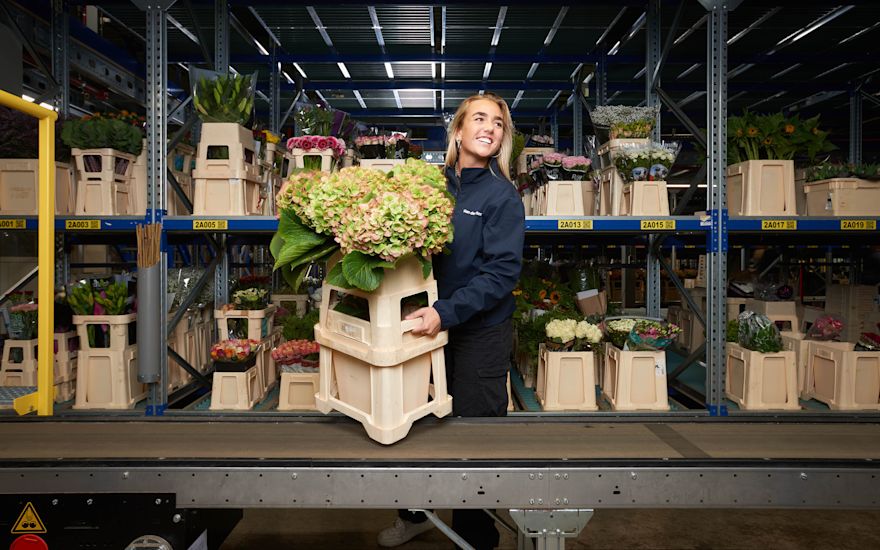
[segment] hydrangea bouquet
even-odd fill
[[[677,325],[663,321],[648,320],[642,319],[636,321],[627,338],[627,348],[630,350],[646,350],[655,351],[662,350],[669,346],[681,330]]]
[[[659,143],[655,142],[647,145],[628,147],[619,152],[614,159],[615,165],[626,182],[641,181],[664,181],[673,165],[680,147],[677,142],[667,143]]]
[[[599,327],[584,320],[570,319],[554,319],[548,322],[545,327],[545,333],[547,337],[545,344],[549,349],[557,351],[591,351],[602,339],[602,333]]]
[[[644,138],[649,137],[654,126],[659,107],[636,107],[620,105],[599,106],[591,112],[591,117],[594,125],[601,127],[608,127],[610,139],[625,138]]]
[[[310,263],[327,259],[338,250],[345,256],[327,273],[327,282],[343,288],[356,288],[369,292],[379,287],[386,268],[392,268],[404,257],[415,257],[421,262],[425,278],[431,273],[431,256],[440,252],[452,239],[452,225],[453,199],[446,189],[445,177],[436,167],[420,160],[408,159],[405,164],[396,166],[391,173],[355,167],[331,173],[305,172],[294,174],[276,197],[277,210],[280,214],[279,227],[269,247],[276,261],[275,269],[280,271],[293,290],[298,289]]]

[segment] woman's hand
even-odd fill
[[[411,331],[415,335],[425,335],[433,337],[439,333],[441,324],[441,320],[437,311],[432,307],[423,307],[406,316],[404,320],[422,319],[422,324]]]

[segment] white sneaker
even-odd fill
[[[377,538],[377,543],[383,547],[395,547],[404,544],[416,536],[433,528],[434,526],[429,520],[419,523],[413,523],[397,517],[393,525],[381,531]]]

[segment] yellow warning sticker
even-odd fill
[[[45,526],[39,517],[32,503],[28,501],[26,505],[11,529],[11,534],[43,533],[47,533]]]
[[[640,225],[640,230],[646,230],[650,231],[655,230],[676,230],[676,220],[641,220]]]
[[[65,222],[65,230],[101,230],[101,224],[100,220],[67,219]]]
[[[0,222],[0,229],[26,229],[26,220],[22,219],[2,219]]]
[[[840,226],[841,230],[853,230],[857,231],[862,230],[877,230],[877,224],[876,220],[840,220]]]
[[[797,220],[762,220],[761,224],[761,230],[780,230],[784,231],[791,230],[797,230]]]
[[[571,219],[561,219],[557,221],[557,226],[558,230],[593,230],[593,220]]]
[[[228,220],[193,220],[193,230],[224,230],[228,229]]]

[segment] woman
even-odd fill
[[[505,416],[508,402],[506,383],[512,348],[512,315],[516,306],[512,294],[520,275],[524,235],[524,208],[520,197],[510,180],[509,161],[512,149],[513,124],[507,104],[500,96],[489,93],[469,97],[461,103],[449,128],[449,144],[446,157],[447,185],[456,202],[453,217],[454,238],[449,254],[434,256],[434,275],[437,280],[439,299],[432,305],[413,312],[406,319],[421,319],[423,323],[412,332],[432,336],[443,330],[449,330],[449,341],[445,348],[447,383],[453,402],[453,414],[460,416]],[[493,519],[481,510],[453,510],[453,529],[478,550],[495,548],[499,535]],[[379,545],[396,546],[431,528],[423,514],[415,515],[402,511],[396,524],[379,534]]]

